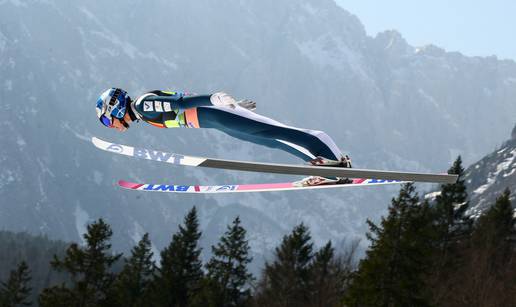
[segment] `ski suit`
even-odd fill
[[[286,151],[306,161],[310,161],[318,156],[332,160],[340,160],[343,155],[338,147],[328,135],[321,131],[297,128],[286,125],[238,106],[234,108],[228,107],[213,106],[210,100],[210,95],[199,95],[189,96],[184,93],[155,90],[142,95],[130,103],[129,114],[132,120],[141,120],[160,128],[214,128],[238,139]]]

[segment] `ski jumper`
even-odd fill
[[[183,93],[162,91],[156,90],[144,94],[130,103],[129,114],[132,120],[142,120],[154,126],[161,128],[211,128],[216,129],[238,139],[261,145],[286,151],[306,161],[310,161],[318,156],[332,160],[340,160],[343,155],[338,147],[328,135],[321,131],[297,128],[286,125],[238,106],[234,108],[228,107],[213,106],[210,100],[210,95],[203,95],[189,96]]]

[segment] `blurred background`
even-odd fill
[[[223,90],[239,98],[254,99],[258,105],[257,112],[290,125],[326,131],[352,157],[354,167],[363,168],[431,172],[445,172],[459,155],[482,176],[468,181],[470,192],[476,191],[470,208],[479,211],[506,181],[514,185],[514,156],[496,156],[496,152],[509,141],[516,121],[516,49],[512,35],[514,4],[503,0],[477,6],[465,1],[416,3],[333,0],[226,1],[204,0],[56,1],[2,0],[0,10],[0,229],[46,235],[50,238],[81,243],[88,223],[102,216],[114,229],[113,249],[126,252],[148,231],[155,251],[165,247],[189,208],[197,205],[202,231],[203,259],[210,258],[210,245],[215,243],[229,222],[239,215],[249,235],[254,271],[258,270],[285,233],[302,221],[309,227],[317,247],[330,239],[336,246],[365,237],[367,218],[376,221],[385,213],[390,200],[398,191],[398,187],[209,196],[142,193],[122,190],[115,186],[117,179],[174,184],[219,184],[280,182],[297,177],[177,167],[112,155],[95,149],[90,142],[92,135],[118,143],[199,156],[277,163],[301,163],[293,156],[233,139],[217,131],[177,129],[157,129],[140,122],[123,134],[101,127],[93,109],[98,95],[108,87],[122,87],[134,98],[145,91],[155,89],[210,93]],[[434,191],[438,186],[421,185],[421,191]],[[480,163],[485,156],[492,155],[488,163]],[[362,250],[369,242],[361,240]]]

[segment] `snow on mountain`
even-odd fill
[[[513,134],[511,139],[507,141],[497,150],[483,158],[469,167],[466,171],[465,177],[470,197],[470,207],[467,214],[477,217],[487,208],[494,204],[497,197],[499,197],[506,188],[510,189],[512,193],[511,198],[512,201],[516,200],[516,139]]]
[[[300,163],[296,159],[284,153],[241,142],[214,131],[157,129],[137,123],[124,135],[100,127],[93,108],[98,94],[107,87],[116,86],[126,88],[132,96],[151,89],[173,89],[201,93],[225,90],[240,98],[252,98],[258,102],[258,112],[291,125],[326,131],[352,157],[355,167],[442,172],[461,153],[466,164],[478,160],[504,138],[516,114],[516,63],[494,58],[468,57],[429,45],[418,49],[409,45],[397,31],[387,31],[370,38],[358,19],[329,0],[199,1],[160,0],[150,3],[142,0],[101,2],[81,0],[25,1],[0,1],[0,130],[0,228],[14,231],[25,230],[69,241],[79,241],[85,222],[102,217],[114,227],[114,248],[127,251],[142,233],[148,232],[157,249],[166,245],[192,204],[198,206],[204,232],[203,244],[205,252],[224,230],[227,222],[239,214],[250,235],[255,259],[264,259],[272,247],[297,223],[306,222],[318,244],[330,239],[336,242],[364,235],[366,218],[378,219],[397,190],[394,186],[367,190],[209,196],[142,194],[118,190],[114,183],[119,179],[188,184],[250,183],[291,179],[296,177],[168,167],[147,161],[138,161],[97,151],[88,141],[94,135],[121,143],[195,155],[259,161]],[[508,150],[497,175],[494,167],[490,176],[496,180],[482,195],[495,188],[499,178],[514,178],[504,167],[509,161]],[[475,190],[488,181],[475,183]]]

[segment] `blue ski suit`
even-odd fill
[[[310,161],[319,156],[331,160],[340,160],[343,156],[338,147],[328,135],[321,131],[297,128],[286,125],[238,106],[234,108],[228,107],[213,106],[210,100],[211,95],[196,95],[190,96],[184,93],[155,90],[145,93],[130,103],[129,114],[132,120],[141,120],[160,128],[211,128],[216,129],[238,139],[286,151],[306,161]]]

